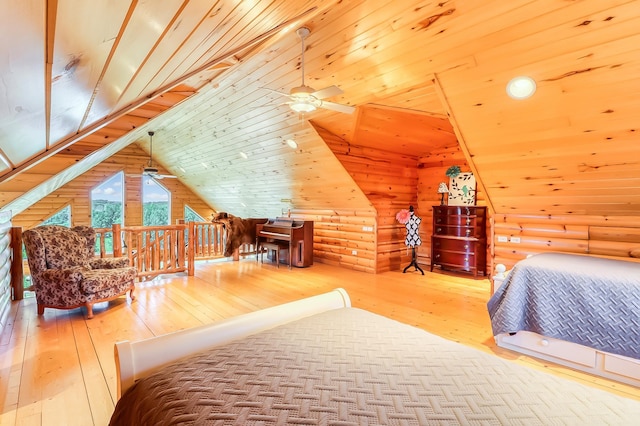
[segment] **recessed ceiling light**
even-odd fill
[[[293,149],[295,149],[299,146],[298,145],[293,139],[287,139],[286,141],[287,145]]]
[[[248,155],[246,153],[242,152],[239,153],[239,154],[243,159],[247,159],[248,157]]]
[[[506,88],[506,92],[511,98],[519,100],[529,98],[535,93],[536,89],[536,85],[535,81],[531,78],[526,76],[519,76],[510,80]]]

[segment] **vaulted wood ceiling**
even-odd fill
[[[539,0],[489,1],[275,0],[267,1],[163,0],[161,8],[156,1],[128,0],[23,0],[4,5],[0,20],[0,109],[0,191],[15,194],[3,197],[5,208],[22,209],[130,143],[148,144],[147,130],[155,130],[153,158],[215,208],[241,215],[273,215],[285,207],[368,208],[372,207],[308,121],[339,135],[347,142],[419,157],[457,137],[485,188],[488,202],[498,212],[561,214],[640,214],[640,143],[637,127],[640,102],[640,1],[588,0],[565,2]],[[337,84],[345,93],[328,100],[358,107],[353,115],[320,109],[301,118],[285,105],[286,98],[272,91],[287,92],[301,82],[300,41],[294,31],[302,25],[309,27],[304,66],[305,83],[317,89]],[[515,75],[529,75],[537,81],[539,91],[530,99],[516,102],[505,94],[505,84]],[[85,158],[73,165],[50,159],[70,153],[83,153]],[[34,187],[23,197],[14,188],[21,176]],[[286,145],[288,139],[296,140],[296,150]]]

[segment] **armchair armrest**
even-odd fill
[[[112,269],[125,268],[130,266],[128,257],[118,257],[116,258],[95,258],[90,260],[90,264],[92,269]]]

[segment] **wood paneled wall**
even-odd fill
[[[398,211],[417,205],[418,191],[417,157],[367,147],[355,146],[321,128],[316,129],[375,208],[376,216],[373,223],[355,230],[357,240],[371,239],[372,245],[364,255],[376,260],[373,266],[374,273],[400,269],[404,264],[411,262],[404,245],[405,227],[396,221],[395,216]]]
[[[621,258],[627,260],[640,260],[640,216],[555,215],[495,214],[493,224],[495,236],[494,262],[505,264],[509,270],[518,261],[531,254],[551,251],[594,255]],[[513,242],[512,237],[520,238],[520,243]]]
[[[120,171],[125,171],[125,225],[132,226],[142,225],[142,179],[138,176],[129,176],[139,174],[148,160],[148,154],[136,145],[132,144],[72,181],[68,183],[33,205],[13,218],[13,226],[20,226],[26,229],[36,226],[66,206],[71,206],[71,219],[73,225],[91,225],[90,194],[92,189]],[[212,208],[203,201],[177,179],[164,179],[159,182],[171,192],[171,219],[172,223],[184,216],[184,205],[188,205],[205,219],[210,219],[213,212]],[[161,173],[168,173],[164,169],[158,167]]]
[[[141,177],[127,176],[139,174],[148,159],[148,154],[134,143],[38,202],[14,218],[14,225],[29,228],[37,225],[67,205],[71,206],[73,225],[91,225],[90,190],[119,171],[125,171],[125,224],[131,226],[142,225],[142,200]],[[375,210],[371,209],[355,210],[344,209],[326,210],[318,209],[292,210],[291,215],[296,219],[314,221],[314,260],[370,273],[375,273],[376,236],[373,230],[377,228]],[[206,220],[210,219],[214,210],[200,199],[177,179],[164,179],[159,182],[172,192],[171,209],[171,222],[183,217],[184,207],[186,203]],[[161,173],[168,173],[160,166],[156,165]],[[363,231],[369,227],[372,231]]]
[[[440,195],[436,192],[440,181],[449,184],[449,178],[444,174],[451,165],[458,165],[464,173],[471,170],[458,143],[452,143],[438,148],[419,158],[373,148],[356,146],[323,129],[316,126],[316,129],[376,209],[375,252],[364,254],[368,256],[373,255],[376,260],[374,267],[376,272],[402,269],[411,262],[411,254],[404,243],[406,235],[405,227],[396,221],[395,216],[398,211],[413,206],[416,214],[422,218],[420,233],[422,244],[417,250],[418,262],[423,268],[429,267],[431,262],[430,255],[433,211],[432,206],[440,204]],[[350,237],[360,241],[368,239],[370,233],[356,228]],[[476,200],[478,205],[485,205],[485,195],[478,186]],[[488,234],[488,242],[492,240]]]
[[[309,220],[314,221],[314,261],[343,267],[370,273],[376,273],[376,234],[372,231],[363,231],[364,228],[376,229],[376,219],[375,212],[371,210],[350,211],[346,210],[291,210],[292,217],[299,220]]]
[[[449,187],[449,177],[445,176],[449,166],[458,165],[463,173],[471,171],[460,146],[456,143],[436,150],[420,158],[418,164],[418,212],[422,219],[422,225],[420,231],[422,245],[418,252],[419,263],[429,265],[431,264],[430,254],[431,250],[431,236],[433,229],[433,206],[440,204],[441,198],[437,191],[440,182],[445,182]],[[476,195],[476,205],[486,206],[485,195],[477,184]],[[488,246],[491,239],[487,234]],[[447,196],[445,195],[445,203],[447,203]],[[489,229],[489,223],[486,228]]]

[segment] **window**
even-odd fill
[[[206,220],[187,205],[185,205],[184,208],[184,219],[185,223],[192,222],[206,222]]]
[[[119,172],[107,180],[96,187],[91,192],[91,226],[94,228],[111,228],[113,224],[124,224],[124,212],[123,208],[124,204],[123,190],[124,184],[124,172]],[[111,233],[104,233],[106,253],[113,253],[113,237]],[[96,241],[97,250],[99,250],[100,245],[100,233]]]
[[[42,225],[58,225],[67,227],[71,228],[71,207],[67,205],[44,221],[39,224]],[[23,277],[23,288],[28,289],[31,285],[31,275],[26,273],[25,273]],[[23,261],[27,260],[26,250],[23,243],[22,245],[22,257]],[[29,270],[26,267],[25,270]]]
[[[170,224],[170,205],[171,193],[167,189],[154,179],[149,177],[142,178],[143,210],[143,226],[157,226]]]
[[[62,209],[57,212],[53,215],[41,223],[41,225],[58,225],[67,227],[71,227],[71,209],[69,204]]]

